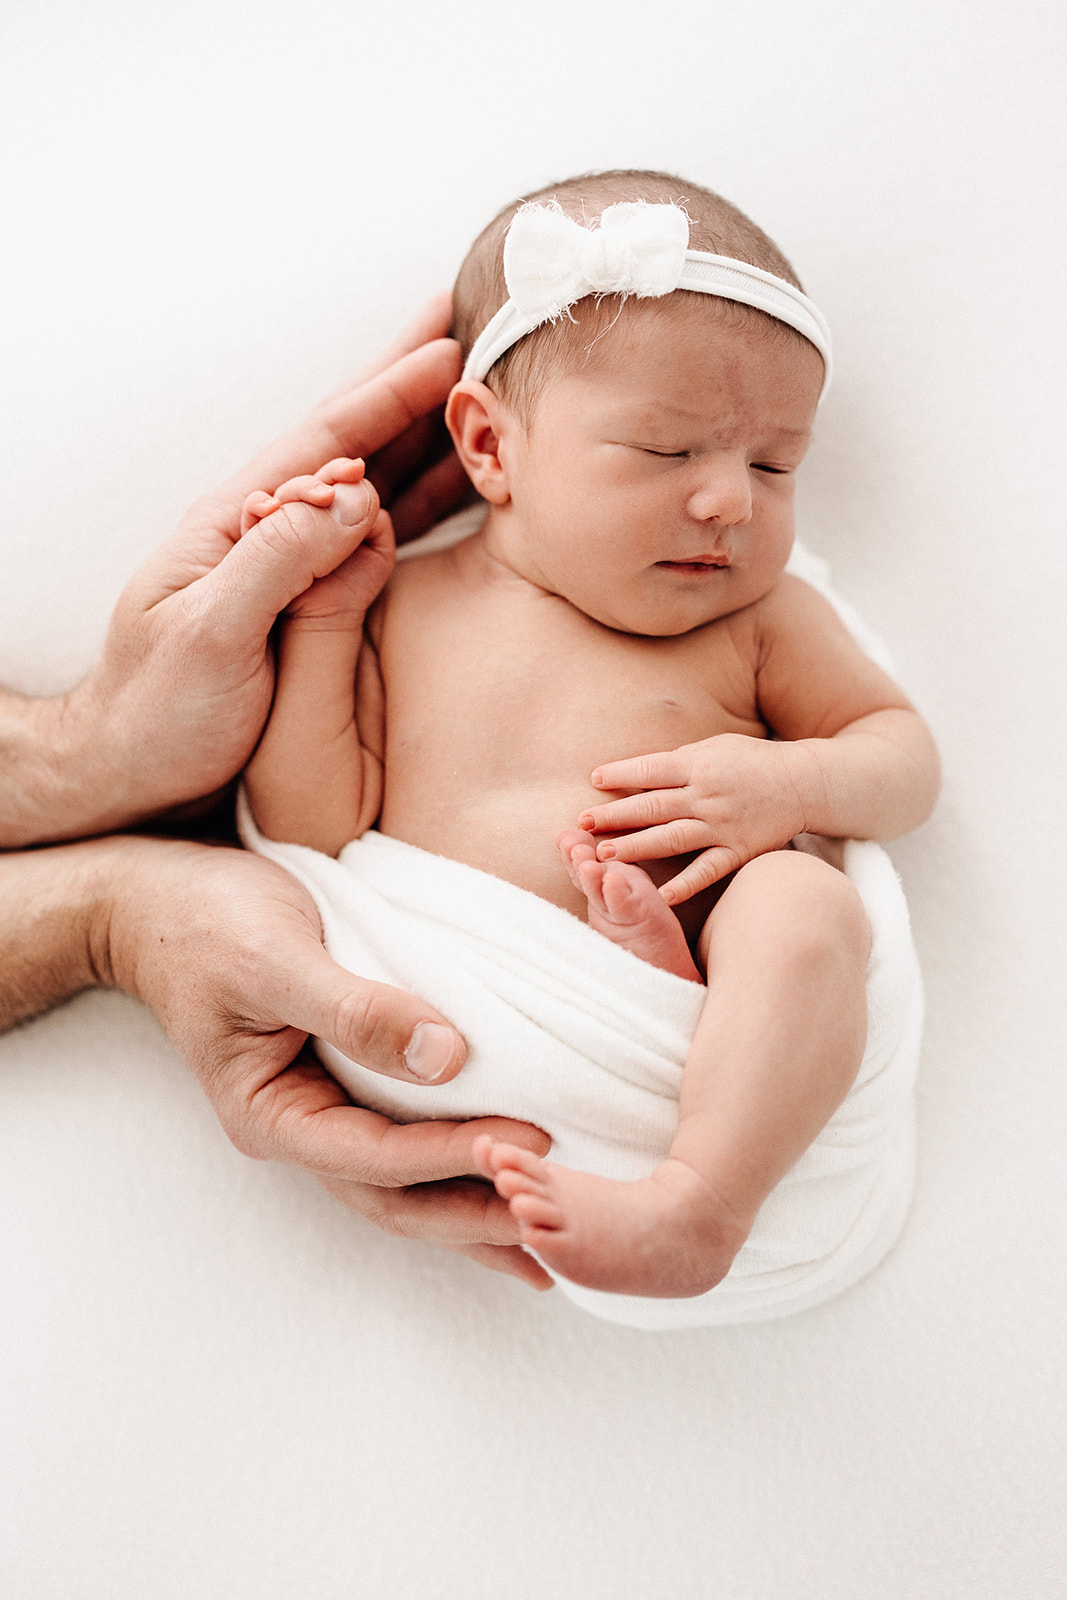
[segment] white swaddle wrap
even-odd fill
[[[552,1161],[623,1180],[646,1175],[666,1155],[674,1130],[683,1064],[705,993],[702,987],[655,968],[602,937],[570,914],[508,883],[374,832],[346,846],[337,861],[304,847],[264,841],[245,816],[245,840],[307,885],[321,911],[327,947],[341,964],[364,976],[420,994],[456,1025],[468,1041],[469,1057],[458,1078],[441,1087],[419,1087],[381,1077],[322,1045],[323,1060],[356,1101],[402,1121],[500,1114],[538,1124],[553,1137]],[[845,1289],[879,1261],[899,1233],[910,1197],[913,1165],[913,1090],[921,1026],[921,992],[903,895],[889,859],[875,843],[849,843],[845,865],[869,912],[874,935],[868,975],[869,1037],[859,1077],[843,1105],[762,1207],[751,1235],[721,1285],[696,1299],[658,1300],[606,1294],[559,1281],[569,1298],[600,1317],[645,1329],[684,1328],[766,1319],[804,1309]]]
[[[502,1115],[536,1124],[552,1137],[551,1161],[623,1181],[646,1176],[666,1155],[674,1133],[683,1065],[706,992],[702,986],[661,971],[607,940],[574,916],[503,880],[374,832],[347,845],[336,860],[302,846],[271,842],[258,835],[242,797],[241,824],[245,844],[286,868],[309,889],[320,911],[327,948],[338,962],[355,973],[419,994],[463,1033],[470,1054],[458,1078],[440,1087],[416,1086],[382,1077],[321,1044],[322,1059],[355,1100],[400,1121]],[[867,978],[869,1036],[857,1080],[843,1104],[766,1202],[725,1280],[697,1298],[666,1300],[608,1294],[556,1280],[575,1304],[600,1317],[640,1329],[679,1329],[772,1319],[806,1309],[842,1291],[878,1264],[900,1231],[911,1196],[914,1164],[914,1090],[922,1023],[922,989],[903,893],[887,854],[875,843],[851,841],[846,848],[845,869],[867,908],[873,935]],[[884,650],[829,588],[821,562],[798,550],[790,567],[829,596],[869,653],[884,660]]]

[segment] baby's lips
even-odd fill
[[[366,520],[371,508],[371,492],[365,482],[354,484],[339,483],[334,486],[334,497],[329,507],[330,514],[344,526],[354,526]]]

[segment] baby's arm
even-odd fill
[[[393,535],[387,514],[379,510],[362,545],[337,571],[317,581],[289,607],[281,620],[274,700],[269,722],[245,774],[246,793],[258,828],[269,838],[304,844],[332,856],[371,825],[381,805],[381,695],[375,652],[363,634],[366,613],[390,574],[394,558]],[[377,507],[376,491],[363,480],[363,462],[342,460],[330,463],[315,476],[292,480],[272,495],[254,494],[246,501],[242,530],[270,516],[285,516],[284,505],[299,500],[327,508],[346,524],[368,520],[367,495]]]
[[[578,823],[592,832],[636,830],[597,846],[600,859],[641,861],[700,851],[700,855],[661,890],[670,904],[683,901],[760,854],[782,847],[799,834],[880,839],[895,837],[924,821],[933,807],[939,784],[939,762],[929,729],[896,684],[861,651],[830,604],[806,584],[789,577],[752,614],[759,714],[780,738],[767,741],[729,733],[673,751],[604,765],[593,776],[594,787],[640,790],[629,798],[591,808]]]

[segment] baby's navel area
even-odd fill
[[[617,797],[614,791],[596,791],[588,782],[518,781],[512,784],[486,785],[483,790],[452,795],[442,792],[433,807],[404,805],[403,796],[386,804],[379,823],[381,831],[435,854],[446,856],[515,884],[586,920],[586,898],[571,884],[555,842],[560,833],[576,826],[576,819],[591,803]]]

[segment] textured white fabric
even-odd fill
[[[575,301],[591,293],[617,293],[659,298],[676,288],[688,245],[689,224],[684,212],[674,205],[652,205],[636,202],[611,205],[603,211],[597,227],[586,226],[566,215],[558,205],[530,203],[519,209],[508,230],[503,251],[504,274],[511,299],[522,316],[536,318],[538,322],[556,318]]]
[[[595,226],[583,224],[566,215],[556,203],[534,203],[523,205],[512,220],[504,242],[503,265],[509,297],[475,340],[464,368],[464,378],[482,379],[509,348],[543,323],[556,320],[574,304],[592,294],[614,293],[642,298],[661,297],[680,288],[749,304],[794,327],[818,349],[826,366],[822,393],[830,383],[832,339],[825,318],[805,295],[786,280],[736,259],[687,249],[690,222],[678,205],[625,202],[606,207]]]
[[[538,1124],[554,1139],[551,1160],[620,1180],[646,1176],[666,1154],[675,1128],[678,1092],[690,1038],[706,995],[703,987],[658,970],[600,936],[577,918],[505,881],[374,832],[344,847],[337,861],[304,847],[264,841],[242,806],[245,842],[292,872],[311,892],[321,913],[327,946],[338,962],[361,975],[418,993],[452,1020],[468,1040],[469,1058],[458,1078],[440,1087],[411,1086],[363,1069],[328,1046],[320,1046],[325,1063],[357,1101],[403,1121],[501,1114]],[[913,1089],[921,1027],[921,989],[902,892],[888,859],[876,844],[849,844],[846,868],[865,903],[875,936],[868,977],[869,1040],[857,1083],[835,1116],[761,1209],[754,1229],[723,1284],[696,1300],[657,1300],[605,1294],[560,1281],[561,1290],[594,1315],[642,1329],[681,1328],[763,1320],[801,1310],[841,1291],[873,1267],[897,1237],[908,1205],[913,1177]]]

